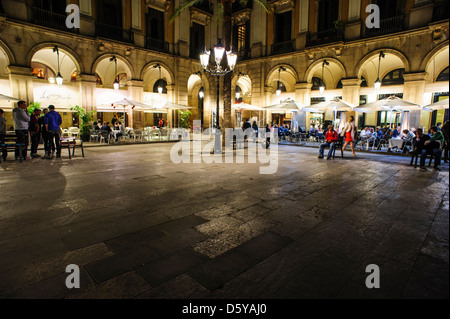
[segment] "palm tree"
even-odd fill
[[[231,47],[232,27],[232,7],[235,2],[239,1],[241,5],[246,6],[249,0],[217,0],[216,10],[216,14],[218,22],[222,23],[222,38],[225,43],[226,50],[229,51]],[[231,128],[231,84],[232,74],[230,73],[224,77],[224,110],[222,128]],[[185,10],[190,7],[208,0],[185,0],[174,12],[170,17],[170,23]],[[270,6],[266,0],[253,0],[263,7],[267,13],[270,11]]]

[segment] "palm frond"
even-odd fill
[[[224,7],[223,5],[219,0],[216,5],[216,18],[219,24],[221,24],[223,22],[224,12]]]
[[[169,23],[173,22],[185,9],[187,9],[196,4],[203,2],[205,0],[185,0],[179,7],[175,9],[175,10],[169,18]]]
[[[267,13],[271,12],[272,11],[272,7],[271,6],[268,2],[267,0],[254,0],[254,2],[255,2],[262,6]]]

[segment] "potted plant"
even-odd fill
[[[190,116],[193,114],[188,110],[184,112],[180,110],[178,111],[181,116],[180,124],[182,128],[189,129],[191,128],[190,121]]]
[[[91,130],[93,126],[91,124],[94,118],[94,111],[86,111],[83,107],[76,105],[70,108],[70,110],[75,113],[76,116],[79,116],[80,122],[81,122],[80,127],[80,138],[85,142],[89,141],[90,135],[90,130]]]
[[[35,109],[41,109],[41,103],[39,102],[33,102],[32,104],[31,102],[27,109],[30,115],[32,115],[33,114]]]

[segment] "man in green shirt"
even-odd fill
[[[444,144],[444,137],[442,133],[438,129],[435,125],[429,129],[432,134],[431,138],[424,143],[425,148],[422,150],[421,154],[420,163],[420,167],[422,171],[426,171],[425,163],[427,155],[431,155],[435,157],[434,165],[434,169],[438,171],[441,169],[439,167],[441,159],[442,148]]]

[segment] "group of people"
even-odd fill
[[[20,159],[27,160],[29,142],[31,139],[30,158],[40,158],[41,156],[37,154],[39,143],[42,136],[44,142],[45,158],[52,158],[56,155],[57,158],[61,157],[60,134],[60,127],[62,120],[60,114],[55,111],[55,106],[51,105],[46,109],[42,110],[38,109],[34,109],[31,115],[29,114],[28,107],[25,101],[18,101],[18,107],[12,111],[16,137],[15,160]],[[4,111],[0,109],[0,140],[3,140],[3,137],[6,133],[6,120],[3,115]],[[7,151],[5,147],[2,150],[2,156],[7,157]],[[18,145],[23,145],[21,154]]]
[[[125,128],[119,120],[116,114],[111,121],[112,125],[112,129],[109,122],[105,121],[101,122],[103,121],[100,119],[95,123],[94,124],[94,130],[99,131],[104,131],[108,132],[108,134],[114,133],[115,142],[117,143],[119,138],[120,137],[125,135],[126,134],[126,130]]]
[[[394,129],[392,133],[390,129],[384,130],[378,127],[377,132],[372,128],[366,127],[360,134],[360,140],[373,140],[374,144],[377,139],[390,138],[399,137],[403,139],[404,146],[409,144],[412,148],[410,153],[420,157],[420,170],[427,171],[425,164],[426,158],[430,155],[434,157],[434,169],[439,170],[442,154],[444,151],[444,162],[448,162],[449,156],[449,121],[446,121],[442,127],[438,126],[431,127],[428,134],[424,134],[423,129],[411,130],[404,129],[401,134],[399,129]],[[355,147],[357,140],[357,128],[354,121],[354,117],[350,116],[340,134],[334,130],[333,125],[329,125],[325,134],[325,142],[319,146],[319,158],[324,158],[324,149],[328,147],[331,148],[326,159],[331,159],[335,149],[335,145],[341,137],[344,143],[341,149],[345,150],[349,144],[354,157],[356,157],[354,146]]]

